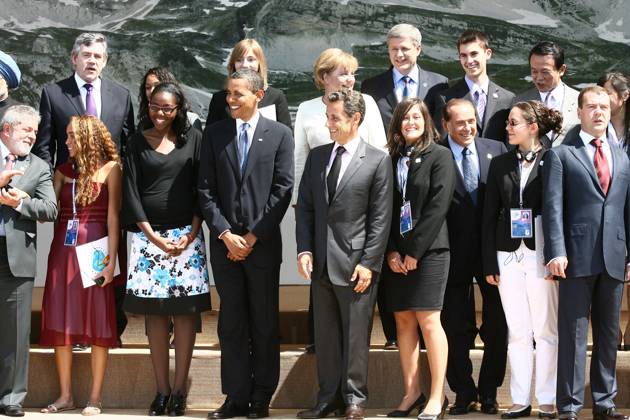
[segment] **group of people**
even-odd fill
[[[386,35],[391,69],[362,82],[361,93],[354,90],[358,59],[338,48],[325,49],[315,61],[312,76],[322,95],[299,105],[293,129],[285,94],[269,85],[265,55],[255,39],[240,40],[230,55],[225,89],[213,95],[204,131],[198,115],[192,113],[180,84],[166,68],[149,68],[139,87],[140,112],[135,119],[128,90],[100,75],[107,62],[107,41],[102,34],[79,34],[72,49],[73,76],[43,88],[39,110],[12,103],[7,91],[19,85],[20,69],[10,56],[0,52],[0,150],[2,154],[0,248],[0,315],[8,322],[0,334],[0,357],[7,361],[0,372],[0,415],[24,416],[37,221],[56,221],[44,291],[40,345],[54,348],[61,394],[41,412],[52,413],[75,409],[71,380],[73,345],[91,346],[92,387],[81,414],[99,415],[108,349],[120,346],[127,312],[144,315],[157,391],[148,415],[184,415],[186,407],[187,379],[202,312],[211,309],[207,263],[209,258],[221,302],[218,331],[221,348],[221,381],[225,402],[207,418],[266,418],[279,380],[278,299],[282,246],[280,224],[290,204],[295,208],[298,273],[311,282],[311,348],[316,354],[319,388],[316,406],[298,413],[298,418],[322,418],[334,413],[353,420],[365,417],[370,332],[377,302],[388,348],[398,348],[405,394],[388,417],[406,417],[416,410],[420,419],[429,420],[476,411],[498,414],[496,396],[510,359],[512,405],[501,418],[520,418],[532,413],[531,386],[536,360],[535,393],[540,418],[576,419],[584,403],[586,348],[589,317],[594,327],[591,378],[594,419],[628,420],[615,407],[615,369],[623,282],[627,280],[626,255],[630,247],[630,165],[628,147],[630,79],[621,73],[608,73],[595,85],[578,92],[561,81],[566,69],[562,47],[548,40],[536,44],[528,56],[534,88],[517,96],[491,81],[486,68],[492,53],[487,35],[474,29],[462,32],[456,44],[464,76],[455,82],[420,67],[421,33],[413,25],[397,24]],[[75,247],[106,238],[107,249],[96,284],[86,287]],[[485,346],[478,382],[473,379],[470,354],[478,332]],[[429,391],[421,389],[420,346],[425,346],[431,378]],[[477,327],[473,286],[476,281],[483,299],[481,325]],[[175,382],[169,380],[170,330],[174,332]],[[443,393],[445,378],[457,397],[451,406]],[[210,234],[204,239],[202,221]]]

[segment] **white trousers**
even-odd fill
[[[514,252],[497,251],[500,275],[499,291],[508,327],[508,354],[511,370],[510,390],[513,404],[531,405],[531,385],[534,366],[534,353],[536,358],[535,396],[539,404],[555,404],[557,375],[558,323],[558,283],[537,276],[536,252],[528,249],[522,241],[521,246]]]

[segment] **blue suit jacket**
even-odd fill
[[[564,144],[548,150],[543,168],[543,229],[545,242],[544,255],[547,262],[556,257],[566,256],[568,260],[567,277],[580,277],[596,275],[606,272],[613,278],[623,281],[626,261],[626,251],[630,245],[630,163],[625,153],[617,147],[611,147],[613,163],[613,172],[608,194],[604,195],[595,172],[594,166],[579,135],[578,129],[564,139]]]

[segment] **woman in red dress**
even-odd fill
[[[48,268],[42,308],[41,346],[55,347],[55,357],[60,385],[60,396],[41,412],[52,413],[75,408],[71,385],[72,346],[76,344],[91,346],[92,385],[89,399],[82,413],[86,415],[100,414],[102,387],[108,356],[108,350],[117,346],[117,335],[113,283],[120,235],[119,216],[121,197],[121,163],[111,136],[102,122],[93,116],[74,116],[67,128],[68,138],[66,142],[71,160],[56,169],[53,182],[60,210],[48,259]],[[68,221],[72,219],[78,219],[76,246],[107,237],[109,261],[102,273],[104,280],[103,284],[84,288],[74,245],[66,245]]]

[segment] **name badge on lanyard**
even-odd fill
[[[72,186],[72,195],[73,213],[73,218],[68,220],[66,230],[64,241],[64,246],[76,246],[78,237],[79,224],[79,220],[77,217],[76,204],[75,189],[76,179],[73,179]]]
[[[511,231],[511,238],[533,238],[533,232],[532,209],[513,208],[510,209]]]
[[[401,207],[400,212],[400,234],[402,235],[412,230],[412,223],[411,206],[410,201],[405,201]]]

